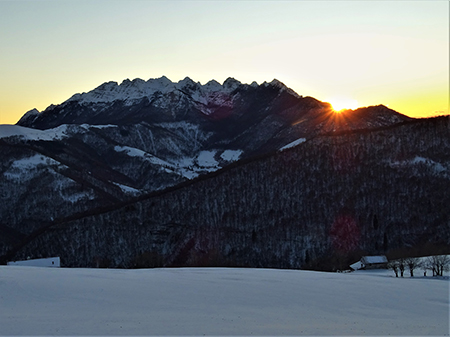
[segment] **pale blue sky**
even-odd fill
[[[106,81],[113,80],[119,82],[127,78],[155,78],[164,75],[175,82],[187,76],[202,83],[214,78],[222,83],[227,77],[234,77],[244,83],[270,81],[275,77],[302,95],[310,95],[327,102],[337,97],[355,100],[362,106],[383,103],[400,112],[410,115],[430,115],[440,112],[448,113],[449,49],[449,1],[188,1],[121,1],[107,0],[75,1],[67,0],[43,1],[0,1],[0,123],[15,123],[24,112],[35,107],[42,110],[51,104],[58,104],[77,92],[88,91]]]

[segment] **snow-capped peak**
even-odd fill
[[[281,88],[286,88],[286,85],[280,81],[276,79],[273,79],[269,84],[273,86],[275,86]]]
[[[195,86],[197,83],[193,81],[193,80],[188,77],[185,77],[185,78],[177,83],[178,87],[193,86]]]
[[[211,80],[202,87],[208,91],[212,91],[212,92],[216,91],[220,91],[223,90],[223,86],[218,82],[215,80]]]
[[[243,84],[239,81],[231,77],[230,77],[226,79],[223,84],[223,88],[227,90],[228,91],[232,91],[236,89],[239,85],[241,85]]]
[[[34,119],[36,119],[38,116],[40,112],[35,108],[31,110],[30,110],[23,115],[19,121],[18,124],[22,123],[26,121],[28,123],[32,123]]]
[[[276,79],[274,79],[269,83],[265,82],[261,85],[268,86],[273,86],[280,89],[281,91],[285,91],[292,95],[296,97],[301,98],[301,96],[299,95],[294,91],[288,87],[283,83],[280,81]]]
[[[191,79],[188,77],[187,77],[175,84],[175,87],[179,90],[183,92],[190,93],[195,92],[201,90],[202,86],[199,82],[195,82]]]
[[[34,108],[30,110],[24,115],[31,115],[29,116],[34,115],[38,115],[40,113],[39,110],[38,110],[35,108]]]
[[[150,79],[146,81],[138,78],[133,80],[125,79],[120,85],[116,82],[113,81],[104,83],[90,92],[74,95],[67,101],[77,101],[80,103],[105,103],[112,102],[116,100],[132,101],[150,96],[157,92],[163,92],[163,93],[174,90],[174,84],[164,76],[158,79]]]
[[[67,102],[77,102],[81,104],[96,103],[109,103],[118,100],[124,101],[128,104],[132,104],[136,101],[145,97],[150,97],[157,93],[164,94],[175,91],[180,91],[187,94],[195,94],[195,98],[208,97],[213,93],[220,93],[229,94],[243,84],[239,81],[231,77],[226,79],[222,85],[218,81],[212,80],[203,85],[199,82],[195,82],[191,78],[187,77],[175,83],[163,75],[162,77],[156,79],[152,78],[146,81],[138,78],[132,80],[126,79],[120,84],[114,81],[106,82],[91,91],[73,95]],[[276,79],[269,83],[263,82],[264,86],[272,85],[284,90],[288,90],[292,93],[298,96],[281,82]],[[258,87],[257,82],[252,82],[251,87]]]

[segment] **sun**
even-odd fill
[[[336,97],[328,100],[332,107],[335,112],[340,112],[340,111],[349,109],[353,110],[359,107],[357,101],[353,99],[349,99],[340,97]]]

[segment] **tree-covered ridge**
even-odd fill
[[[63,222],[40,235],[17,252],[16,257],[58,255],[66,266],[93,266],[106,265],[112,267],[222,265],[261,267],[331,269],[339,268],[360,254],[377,254],[400,248],[425,247],[430,243],[448,246],[450,242],[448,227],[450,220],[449,204],[450,172],[450,130],[448,117],[416,121],[395,127],[369,131],[358,131],[317,136],[293,148],[235,165],[180,188],[148,197],[115,210],[82,217],[78,220]]]

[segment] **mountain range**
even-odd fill
[[[61,104],[50,106],[41,112],[34,109],[26,113],[17,124],[0,126],[0,183],[3,201],[0,206],[0,254],[3,260],[58,255],[66,266],[88,266],[101,265],[129,267],[147,265],[230,265],[297,268],[323,268],[325,256],[348,259],[359,252],[382,253],[390,250],[424,245],[428,242],[446,246],[450,243],[448,234],[437,235],[432,233],[449,225],[448,198],[450,160],[448,154],[450,131],[447,117],[415,120],[381,105],[337,112],[327,103],[299,95],[279,81],[245,84],[229,77],[222,85],[214,80],[203,85],[188,78],[175,83],[163,77],[146,81],[139,79],[105,83],[87,93],[76,94]]]

